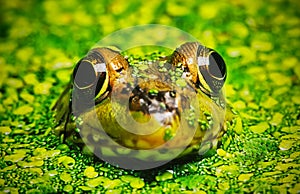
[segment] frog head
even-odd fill
[[[61,121],[66,120],[60,131],[66,141],[72,141],[84,147],[88,147],[94,154],[107,161],[111,158],[119,165],[120,157],[142,161],[163,162],[189,154],[197,153],[201,154],[217,146],[218,140],[223,135],[225,101],[221,89],[226,78],[226,65],[220,55],[214,50],[207,48],[196,42],[190,42],[182,45],[175,50],[172,55],[151,61],[144,60],[134,64],[117,51],[109,48],[95,48],[89,51],[87,55],[76,64],[70,83],[66,90],[70,92],[64,92],[56,104],[57,118]]]

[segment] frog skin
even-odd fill
[[[187,155],[202,154],[212,149],[216,149],[223,134],[226,129],[226,121],[229,117],[225,117],[226,105],[222,89],[226,76],[226,65],[221,56],[215,51],[204,46],[197,42],[187,42],[176,49],[171,56],[159,57],[155,60],[138,62],[130,61],[128,57],[123,57],[119,52],[109,48],[94,48],[76,64],[70,82],[57,101],[53,108],[55,112],[55,118],[58,124],[55,130],[65,141],[76,143],[84,150],[88,150],[92,153],[97,153],[104,157],[115,158],[120,157],[133,158],[137,160],[154,162],[171,160],[175,157],[180,158]]]

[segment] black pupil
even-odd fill
[[[221,78],[226,74],[226,66],[224,61],[222,57],[216,52],[212,52],[210,56],[209,57],[209,66],[208,66],[210,74],[216,77]]]
[[[89,86],[94,82],[96,78],[96,74],[94,69],[91,63],[87,61],[80,61],[77,65],[77,66],[74,70],[73,74],[74,78],[74,81],[79,88],[81,88]]]

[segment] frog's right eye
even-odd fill
[[[88,95],[91,95],[91,97],[95,97],[99,95],[101,95],[107,90],[108,86],[108,75],[106,71],[106,64],[100,60],[91,60],[87,58],[84,58],[78,62],[74,70],[73,75],[73,82],[76,87],[77,88],[82,92],[83,92]]]
[[[101,47],[103,48],[95,48],[89,51],[87,55],[82,59],[78,62],[73,72],[73,83],[79,98],[86,98],[83,96],[88,96],[87,99],[91,99],[91,96],[95,101],[99,102],[104,99],[111,90],[116,80],[120,75],[124,75],[128,67],[128,63],[124,57],[117,51],[107,48]]]
[[[79,89],[86,89],[92,87],[92,86],[97,83],[95,82],[99,79],[97,86],[103,84],[106,77],[106,70],[105,63],[98,64],[94,65],[91,61],[83,59],[79,61],[76,66],[73,73],[73,78],[75,86]],[[96,71],[97,67],[99,68],[97,69],[101,69],[100,71]]]

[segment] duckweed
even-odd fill
[[[27,154],[22,153],[18,153],[16,154],[8,155],[4,156],[4,161],[9,161],[14,163],[19,161],[23,160],[26,155]]]
[[[300,128],[300,126],[292,126],[290,127],[283,127],[282,126],[281,131],[286,133],[290,133],[295,134],[293,133],[299,132]]]
[[[24,75],[23,79],[27,85],[34,85],[39,83],[38,78],[37,80],[36,74],[32,73],[27,73],[29,74]]]
[[[221,190],[225,191],[230,189],[230,185],[229,182],[222,182],[218,184],[218,188]]]
[[[295,159],[300,156],[300,152],[295,152],[291,154],[290,157],[291,159]]]
[[[217,177],[227,175],[231,177],[237,177],[235,176],[239,175],[239,167],[237,165],[233,164],[234,165],[223,165],[216,168],[216,175]]]
[[[178,85],[180,87],[185,87],[187,83],[186,82],[184,79],[179,79],[177,80],[176,81],[176,85]]]
[[[145,186],[145,182],[141,179],[140,178],[136,178],[130,181],[130,185],[132,188],[139,189],[144,187]]]
[[[91,166],[88,166],[84,171],[84,175],[89,178],[94,178],[98,176],[98,174],[99,173],[95,172],[95,168]]]
[[[275,167],[275,169],[283,171],[286,171],[290,168],[299,167],[300,165],[299,164],[291,163],[283,163],[279,162]]]
[[[11,128],[8,126],[1,126],[0,129],[0,133],[7,135],[10,133],[11,133]]]
[[[222,149],[217,149],[217,154],[222,157],[226,155],[226,151],[225,151]]]
[[[239,1],[193,2],[195,1],[175,2],[154,1],[128,2],[122,1],[109,2],[87,1],[83,3],[77,0],[61,1],[3,1],[0,8],[1,21],[0,26],[0,141],[0,193],[81,193],[85,192],[100,193],[269,193],[298,193],[300,189],[299,178],[299,150],[300,108],[299,23],[299,3],[293,0],[265,2]],[[53,132],[55,125],[50,108],[63,90],[71,75],[72,67],[99,39],[116,30],[134,25],[148,23],[158,23],[177,27],[195,36],[199,41],[221,53],[227,63],[228,73],[225,89],[227,101],[233,108],[237,118],[228,123],[220,148],[209,157],[197,157],[177,162],[149,171],[134,171],[121,169],[82,153],[76,146],[63,144]],[[144,51],[136,51],[132,61],[142,70],[146,65],[139,60]],[[153,55],[149,55],[149,59],[154,60],[165,55],[163,52],[155,51]],[[161,33],[158,42],[168,40],[168,34]],[[179,79],[174,81],[181,87],[185,87],[186,82]],[[169,71],[162,63],[161,71]],[[141,41],[148,36],[141,34]],[[181,74],[178,69],[173,76]],[[202,123],[204,129],[206,124]]]
[[[71,185],[66,185],[65,187],[64,185],[63,191],[68,192],[72,192],[73,190],[73,186]]]
[[[18,164],[18,166],[25,168],[32,167],[36,167],[43,166],[44,165],[44,161],[35,161],[31,162],[19,161]]]
[[[5,180],[4,179],[0,179],[0,186],[4,186],[5,182]]]
[[[33,111],[33,107],[28,105],[24,105],[14,110],[13,113],[16,115],[25,115],[31,113]]]
[[[237,134],[241,134],[243,131],[242,119],[239,117],[236,119],[236,121],[235,125],[234,130]]]
[[[244,182],[248,181],[254,174],[252,173],[248,173],[250,174],[240,174],[238,178],[239,181]]]
[[[71,182],[72,180],[72,178],[70,174],[66,172],[62,172],[59,176],[61,180],[67,183],[67,182]]]
[[[279,145],[279,149],[282,150],[287,150],[291,149],[294,144],[296,141],[294,140],[282,140]]]
[[[47,82],[43,83],[39,83],[34,86],[34,93],[38,95],[39,94],[44,95],[48,95],[50,93],[50,89],[52,86],[52,84]]]
[[[20,95],[21,98],[25,101],[29,103],[33,103],[35,98],[34,97],[33,95],[32,95],[27,92],[22,92]]]
[[[43,175],[43,172],[41,168],[32,167],[28,169],[28,172],[35,173],[39,175],[39,176]]]
[[[159,181],[165,181],[169,179],[172,179],[173,177],[173,173],[168,171],[166,172],[165,172],[161,175],[155,177],[156,180]]]
[[[113,179],[115,180],[111,180],[107,183],[109,184],[103,185],[102,185],[104,188],[110,190],[108,189],[118,188],[116,187],[120,187],[124,184],[123,183],[120,179]]]
[[[269,51],[273,49],[273,43],[265,41],[257,40],[255,40],[251,42],[251,46],[252,48],[257,50],[260,51]]]
[[[269,109],[275,106],[278,102],[277,100],[271,97],[269,97],[260,105],[263,107],[267,109]]]
[[[269,74],[269,77],[274,84],[279,86],[283,86],[290,85],[292,80],[290,79],[292,78],[288,77],[281,73],[275,72],[273,72]]]
[[[272,116],[272,120],[270,122],[271,125],[279,125],[281,123],[284,116],[284,115],[278,112],[277,112]]]
[[[57,175],[59,173],[55,170],[51,170],[46,173],[51,177]]]
[[[62,163],[66,168],[73,168],[74,164],[75,166],[75,161],[72,157],[66,156],[62,156],[57,159],[58,164]]]
[[[257,133],[262,133],[266,131],[269,127],[269,124],[266,122],[262,122],[256,125],[252,126],[249,127],[249,128],[252,132]]]
[[[14,78],[7,78],[6,83],[9,87],[18,88],[16,89],[21,88],[24,86],[22,80],[21,80]]]
[[[108,183],[109,184],[110,181],[111,180],[105,177],[99,176],[101,177],[99,177],[92,179],[88,180],[86,183],[87,186],[92,187],[96,187],[100,186],[100,185],[105,187]]]

